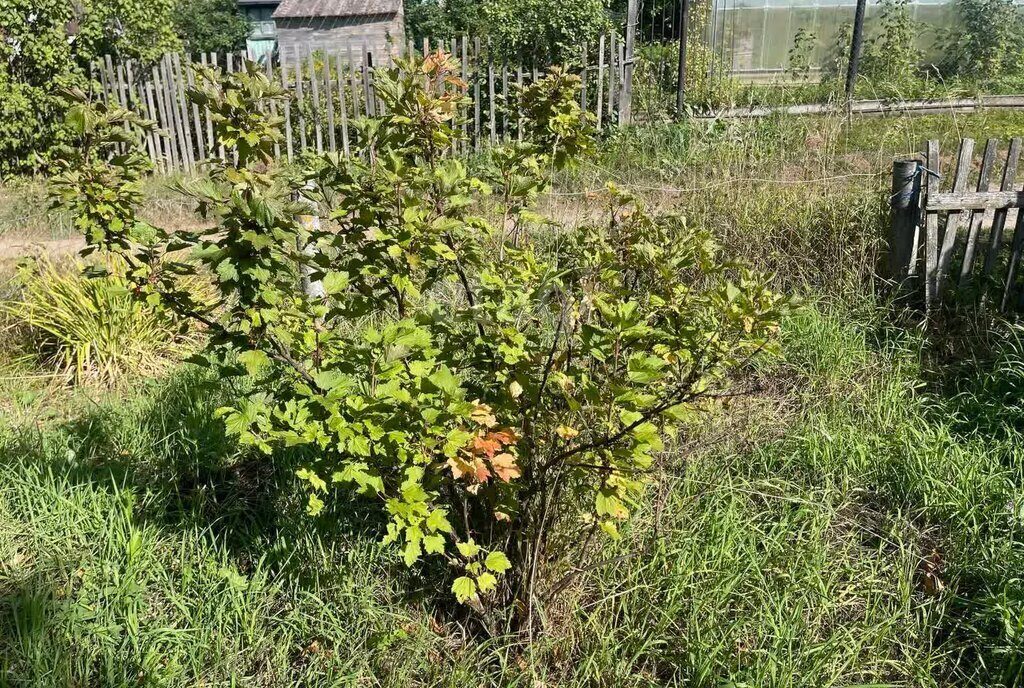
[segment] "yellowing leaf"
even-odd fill
[[[497,587],[497,579],[490,573],[484,571],[477,579],[476,583],[481,593],[486,593]]]
[[[555,432],[563,439],[567,441],[579,436],[579,431],[572,427],[565,425],[559,425]]]
[[[476,405],[470,416],[473,421],[482,426],[487,427],[493,427],[497,422],[496,418],[492,413],[490,406],[480,403],[479,400],[474,402]]]
[[[464,603],[476,594],[476,585],[472,578],[463,576],[458,578],[453,582],[452,591],[455,595],[458,603]]]
[[[492,457],[491,462],[492,468],[495,475],[504,482],[508,482],[516,478],[520,477],[521,473],[516,463],[516,457],[506,452]]]
[[[520,383],[516,381],[512,381],[509,386],[509,391],[510,395],[514,398],[518,398],[522,395],[523,391],[523,387]]]
[[[506,555],[500,551],[493,551],[489,553],[484,562],[487,569],[496,573],[501,573],[512,567]]]

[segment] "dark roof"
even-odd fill
[[[402,10],[402,0],[283,0],[273,14],[273,18],[336,17],[379,15],[394,14]]]

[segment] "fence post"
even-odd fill
[[[628,0],[627,19],[624,58],[623,82],[620,96],[619,125],[631,124],[632,120],[632,112],[631,108],[636,30],[639,0]]]
[[[846,79],[845,87],[848,113],[849,113],[849,104],[853,97],[858,70],[863,40],[863,31],[867,0],[857,0]]]
[[[680,7],[680,30],[677,79],[676,108],[676,116],[680,117],[684,114],[685,102],[686,64],[690,17],[690,0],[681,0]]]
[[[921,183],[920,164],[918,160],[894,160],[892,178],[892,194],[890,198],[891,220],[887,261],[887,278],[895,283],[898,289],[902,289],[907,279],[916,275],[919,236],[918,225]]]

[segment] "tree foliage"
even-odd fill
[[[250,30],[247,20],[241,13],[235,0],[176,0],[173,14],[174,30],[186,49],[191,53],[225,52],[239,50],[245,47]]]
[[[583,41],[594,42],[599,34],[610,29],[605,0],[581,0],[570,3],[553,3],[546,0],[483,0],[482,11],[492,45],[503,54],[511,58],[540,64],[565,62],[577,58]]]
[[[238,156],[213,164],[207,177],[180,187],[216,225],[208,230],[168,232],[141,222],[136,213],[141,157],[115,153],[129,120],[115,109],[82,104],[68,114],[83,142],[53,181],[55,198],[73,210],[90,246],[121,257],[140,297],[202,324],[210,336],[204,363],[227,375],[248,374],[253,391],[218,413],[240,442],[269,454],[285,446],[309,449],[297,477],[307,486],[309,515],[329,518],[343,493],[357,493],[378,504],[388,520],[384,538],[410,567],[429,555],[449,564],[452,593],[484,616],[514,599],[513,615],[524,623],[537,602],[558,592],[554,574],[567,574],[567,553],[580,556],[594,537],[616,537],[646,488],[653,461],[700,409],[728,391],[731,374],[773,343],[781,303],[762,276],[724,259],[710,235],[677,217],[649,215],[639,201],[614,188],[594,199],[606,207],[606,221],[576,228],[556,228],[530,208],[551,173],[592,150],[592,124],[578,106],[578,79],[556,69],[518,95],[530,127],[525,141],[493,148],[476,174],[448,152],[462,134],[455,119],[463,97],[455,65],[441,52],[377,71],[376,83],[387,114],[354,122],[357,144],[352,156],[324,155],[297,174],[277,169],[271,156],[280,124],[259,104],[286,96],[253,63],[234,75],[205,71],[189,97],[210,109],[217,138]],[[214,307],[199,303],[180,285],[183,275],[208,274],[221,298]],[[297,218],[306,213],[331,218],[312,230]],[[558,238],[543,251],[535,233]],[[496,208],[500,219],[488,222],[483,210]]]
[[[178,44],[171,27],[170,0],[143,2],[139,0],[85,0],[75,3],[64,0],[7,0],[0,4],[0,175],[32,169],[34,153],[46,157],[55,146],[66,140],[68,132],[60,124],[67,105],[61,94],[67,88],[88,88],[88,63],[103,55],[143,60],[153,60],[166,50],[176,48]]]
[[[946,58],[940,66],[946,73],[963,75],[983,79],[992,79],[1024,73],[1024,33],[1020,30],[1024,23],[1024,10],[1012,0],[957,0],[956,7],[958,21],[945,46]]]

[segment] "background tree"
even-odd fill
[[[436,39],[446,39],[465,34],[477,35],[482,28],[483,17],[479,0],[406,0],[405,5],[405,22],[407,32],[419,46],[423,38]]]
[[[154,60],[163,52],[181,45],[172,30],[170,0],[86,0],[74,3],[63,0],[6,0],[0,4],[0,175],[32,171],[48,158],[50,150],[67,138],[62,118],[66,105],[60,90],[74,86],[88,88],[88,63],[105,54],[145,61]]]
[[[235,0],[178,0],[174,8],[173,16],[175,32],[189,52],[215,52],[219,53],[243,49],[250,30],[248,23],[239,10]]]
[[[509,57],[521,57],[529,62],[533,60],[541,64],[561,62],[577,58],[582,41],[592,41],[611,25],[605,0],[580,0],[570,3],[554,3],[547,0],[485,0],[482,4],[483,15],[493,46]]]

